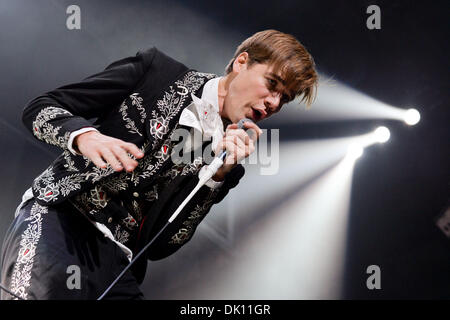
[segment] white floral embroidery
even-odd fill
[[[75,162],[73,161],[71,153],[67,150],[64,150],[63,155],[64,158],[66,162],[66,164],[64,164],[64,168],[65,167],[67,171],[74,172],[80,171],[75,167]]]
[[[114,232],[114,236],[115,240],[123,244],[127,242],[129,239],[130,234],[126,231],[124,230],[118,225],[117,224]]]
[[[53,167],[48,168],[39,176],[35,180],[33,187],[39,194],[38,199],[46,202],[55,201],[60,194],[66,196],[70,194],[70,192],[77,190],[81,188],[81,183],[90,179],[94,182],[101,180],[101,178],[110,175],[114,170],[109,166],[103,169],[96,167],[94,167],[92,172],[83,173],[77,174],[77,173],[66,176],[60,179],[56,182],[54,182],[54,176]],[[45,186],[40,188],[39,184]]]
[[[119,112],[121,112],[122,116],[122,118],[125,122],[126,123],[125,126],[128,130],[129,128],[128,132],[137,134],[140,136],[142,136],[142,134],[136,126],[134,121],[130,119],[127,112],[128,108],[128,107],[125,102],[127,100],[123,101],[120,107]]]
[[[140,111],[141,121],[143,123],[144,123],[147,116],[146,115],[145,108],[142,106],[143,98],[139,96],[139,93],[132,93],[134,94],[130,95],[130,99],[132,100],[132,105],[136,106],[136,108]]]
[[[186,228],[180,228],[178,232],[173,236],[172,235],[171,241],[168,242],[171,244],[183,244],[189,237],[191,233],[191,230]]]
[[[193,162],[189,164],[184,166],[182,171],[181,174],[182,176],[190,174],[196,173],[200,170],[202,163],[203,165],[203,160],[202,156],[195,158]]]
[[[108,164],[106,167],[107,168],[100,168],[95,166],[92,168],[92,172],[86,173],[82,175],[85,175],[85,180],[87,180],[91,179],[93,183],[94,182],[100,181],[103,178],[110,175],[116,171]]]
[[[212,205],[216,191],[211,191],[206,200],[202,205],[196,205],[195,209],[192,211],[186,221],[182,222],[184,227],[180,228],[176,234],[171,237],[169,244],[175,244],[180,245],[187,241],[192,235],[196,227],[200,222]]]
[[[128,186],[127,179],[126,177],[127,173],[123,172],[120,175],[112,177],[116,179],[110,179],[104,180],[100,182],[101,187],[105,189],[110,191],[115,194],[119,193],[119,191],[127,190]]]
[[[67,144],[70,136],[70,132],[66,132],[63,136],[59,132],[62,127],[57,125],[56,127],[49,123],[50,120],[54,120],[59,116],[72,116],[72,114],[66,110],[58,107],[50,106],[49,107],[43,108],[38,114],[33,122],[33,134],[39,139],[47,143],[58,146],[64,149],[67,149]]]
[[[169,180],[171,180],[173,179],[182,172],[183,168],[183,164],[181,164],[173,167],[169,170],[164,173],[163,172],[163,177]]]
[[[162,139],[164,135],[168,132],[169,122],[162,117],[158,117],[155,119],[151,119],[150,122],[150,133],[158,139]]]
[[[136,186],[144,179],[151,178],[169,157],[172,147],[170,138],[164,136],[169,134],[169,121],[176,116],[189,98],[189,94],[184,94],[186,90],[194,91],[198,90],[206,79],[216,77],[212,74],[207,74],[190,71],[183,78],[175,82],[176,90],[171,86],[161,99],[156,102],[157,109],[152,112],[153,119],[150,120],[150,134],[155,137],[151,144],[147,140],[141,148],[145,154],[144,158],[139,160],[139,165],[131,174],[123,173],[113,175],[114,169],[109,165],[105,168],[92,167],[88,172],[71,174],[55,181],[53,167],[50,167],[34,180],[33,189],[38,195],[38,199],[48,202],[58,201],[58,196],[67,196],[72,192],[80,189],[83,182],[97,183],[110,175],[112,177],[101,185],[107,190],[117,192],[128,189],[129,181]],[[57,137],[58,128],[54,128],[45,121],[54,119],[59,115],[70,116],[69,112],[63,109],[54,107],[47,107],[41,111],[35,121],[36,135],[53,142],[66,147],[67,143],[62,141],[62,137]],[[120,109],[127,128],[142,136],[135,124],[128,116],[128,107],[123,102]],[[142,104],[143,100],[136,92],[130,96],[132,103],[140,112],[141,118],[145,116],[145,109]],[[75,171],[76,165],[71,158],[64,153],[65,165],[68,171]],[[92,164],[88,158],[84,157],[85,163],[85,169]],[[184,175],[196,169],[192,166],[183,171]],[[184,92],[179,92],[180,87]],[[158,150],[155,154],[154,150]]]
[[[172,179],[179,175],[183,176],[191,174],[197,174],[200,169],[203,163],[203,159],[200,155],[199,157],[195,158],[193,162],[188,164],[181,163],[175,165],[169,170],[164,173],[163,172],[163,177],[170,179]]]
[[[169,91],[164,93],[163,97],[157,101],[156,105],[161,114],[162,115],[157,114],[156,110],[152,110],[152,119],[150,121],[150,133],[156,138],[153,147],[155,150],[158,140],[162,139],[165,133],[166,135],[169,122],[175,115],[179,113],[181,107],[184,105],[185,101],[188,97],[188,95],[183,93],[187,90],[193,92],[197,91],[202,86],[205,81],[204,77],[208,79],[216,77],[214,74],[209,74],[190,71],[183,78],[176,81],[175,84],[177,88],[183,89],[183,92],[176,91],[172,86],[169,87]]]
[[[164,162],[170,158],[170,154],[173,146],[170,139],[166,139],[162,144],[162,145],[155,155],[150,154],[146,156],[139,162],[137,170],[132,174],[131,179],[135,186],[139,185],[140,178],[144,179],[153,176],[156,170],[160,168]],[[154,163],[155,159],[157,161]]]
[[[31,283],[31,272],[33,265],[36,252],[36,248],[41,237],[43,216],[48,212],[48,208],[35,202],[31,209],[29,217],[24,220],[30,222],[21,237],[19,253],[12,273],[10,288],[13,293],[26,300],[28,295],[27,290]]]
[[[149,192],[144,193],[145,199],[150,202],[158,199],[158,192],[157,187],[158,186],[154,185],[152,190],[148,191]]]
[[[84,181],[85,180],[83,176],[84,175],[74,174],[73,174],[68,176],[64,177],[57,182],[57,185],[63,196],[67,196],[70,192],[81,188],[81,187],[80,183]]]
[[[91,162],[91,161],[88,157],[84,156],[83,155],[83,158],[85,161],[84,165],[85,163],[85,168],[87,168]]]
[[[54,176],[53,167],[50,166],[38,176],[35,180],[35,181],[39,181],[43,184],[45,185],[50,184],[54,181]]]
[[[94,206],[103,208],[107,206],[109,199],[106,192],[101,188],[97,186],[90,190],[90,201]]]
[[[126,218],[122,219],[122,223],[130,230],[136,228],[138,225],[136,220],[128,213],[128,216]]]
[[[44,189],[40,189],[40,193],[39,194],[38,199],[48,202],[56,198],[60,194],[57,184],[53,183],[49,184],[48,183]]]

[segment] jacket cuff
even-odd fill
[[[74,155],[82,155],[82,154],[73,148],[73,142],[76,137],[81,134],[86,132],[93,131],[98,131],[96,128],[92,127],[86,127],[72,132],[69,136],[69,138],[67,146],[68,150]]]

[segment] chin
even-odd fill
[[[231,121],[235,124],[237,124],[242,118],[247,117],[245,115],[243,116],[238,116],[234,119]]]

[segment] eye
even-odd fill
[[[275,88],[277,85],[277,81],[273,79],[269,78],[267,78],[269,86],[271,89]]]

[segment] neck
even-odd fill
[[[224,107],[224,103],[226,95],[227,97],[229,87],[231,80],[230,74],[228,74],[220,79],[219,81],[218,88],[218,93],[219,113],[221,117],[225,124],[225,122],[230,122],[228,115],[226,114],[226,110]]]

